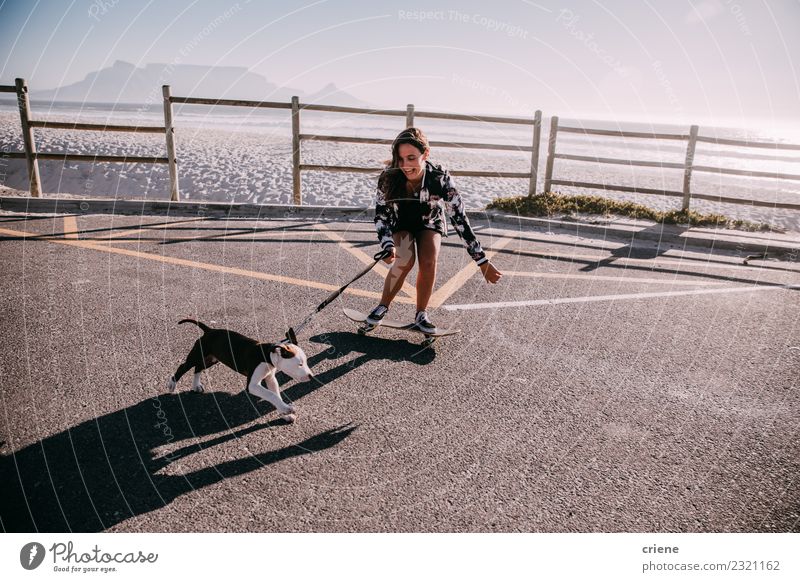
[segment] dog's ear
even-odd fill
[[[296,355],[294,351],[289,347],[285,344],[279,344],[280,354],[282,358],[287,359],[291,359]]]

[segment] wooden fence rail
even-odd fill
[[[689,210],[692,199],[784,209],[800,210],[800,204],[778,203],[710,195],[691,192],[691,180],[693,172],[702,172],[762,178],[773,178],[785,180],[800,180],[800,174],[746,170],[695,165],[696,144],[700,142],[718,145],[785,150],[800,150],[800,145],[713,138],[698,135],[700,126],[692,125],[688,134],[634,132],[563,126],[559,126],[558,116],[551,117],[551,125],[544,183],[544,191],[549,193],[554,185],[568,186],[601,190],[627,192],[677,197],[683,197],[682,210]],[[556,151],[557,137],[559,133],[573,133],[596,136],[642,139],[673,140],[687,141],[685,163],[607,158],[560,153]],[[603,184],[553,178],[555,159],[602,164],[626,165],[632,167],[656,167],[666,169],[684,169],[683,191],[677,191],[610,184]]]
[[[110,124],[98,124],[70,122],[38,121],[32,119],[29,124],[33,128],[53,129],[76,130],[105,131],[110,131],[148,133],[164,133],[165,128],[156,126],[151,127],[145,126],[114,125]]]

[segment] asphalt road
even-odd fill
[[[189,373],[172,395],[163,386],[199,335],[196,326],[175,324],[185,316],[275,342],[338,286],[352,277],[377,249],[371,224],[107,216],[53,217],[4,214],[0,216],[0,305],[2,311],[0,457],[4,492],[0,496],[0,517],[4,531],[392,531],[681,532],[800,531],[799,473],[800,287],[799,263],[763,261],[744,266],[736,255],[657,247],[479,226],[479,238],[505,276],[496,287],[481,281],[455,235],[443,243],[432,318],[439,325],[464,330],[423,350],[418,335],[385,328],[363,338],[341,312],[343,305],[366,311],[374,305],[383,281],[379,271],[367,274],[299,334],[317,379],[299,384],[283,376],[284,395],[298,406],[298,422],[288,425],[267,405],[243,392],[244,378],[219,365],[205,372],[206,394],[192,393]],[[391,311],[392,319],[412,318],[414,273]]]

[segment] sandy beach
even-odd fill
[[[178,121],[176,135],[181,198],[185,200],[291,204],[292,181],[290,132],[280,125],[269,130],[250,130],[245,122],[228,130]],[[39,161],[45,196],[65,195],[125,199],[167,199],[170,193],[167,165]],[[148,156],[165,156],[164,139],[162,135],[37,129],[34,136],[40,152]],[[556,160],[555,178],[673,190],[682,190],[683,170],[652,168],[635,168]],[[307,171],[302,173],[302,203],[317,205],[371,206],[377,174],[366,174]],[[559,151],[603,157],[683,161],[686,144],[649,141],[650,150],[642,147],[642,142],[566,135],[559,136]],[[694,173],[693,192],[775,202],[800,203],[800,182],[728,177]],[[441,148],[432,150],[431,160],[449,169],[518,172],[529,172],[530,154],[526,152],[502,152]],[[301,163],[379,167],[390,154],[387,146],[304,141],[301,150]],[[479,210],[494,198],[527,194],[527,179],[457,177],[456,181],[469,210]],[[693,210],[766,223],[795,232],[800,231],[800,212],[693,200]],[[574,188],[557,186],[553,189],[564,193],[600,194],[618,200],[634,201],[660,210],[680,208],[680,198]],[[4,151],[22,151],[18,114],[0,111],[0,148]],[[0,160],[0,185],[22,191],[27,189],[27,173],[24,160]],[[423,124],[431,140],[458,140],[468,129],[454,129],[434,122]],[[698,148],[697,164],[713,165],[723,160],[728,167],[741,167],[743,154],[729,158],[716,157],[713,148]],[[800,156],[778,156],[782,171],[800,173]],[[747,158],[758,169],[775,167],[774,155],[754,154]],[[542,189],[546,158],[547,132],[542,135],[538,190]],[[525,133],[509,134],[509,138],[525,145]],[[347,128],[336,127],[327,134],[348,135]],[[383,137],[392,137],[393,127],[379,128]],[[48,115],[47,120],[70,121],[68,116]],[[127,122],[152,125],[132,118]],[[401,120],[391,120],[399,131]],[[467,137],[460,141],[485,141]],[[126,121],[115,117],[115,124]]]

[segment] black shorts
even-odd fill
[[[410,225],[399,223],[394,230],[394,232],[399,232],[404,231],[408,232],[414,236],[414,237],[421,232],[426,231],[432,231],[444,236],[443,232],[437,228],[425,225],[420,221],[419,225]]]
[[[407,231],[415,235],[425,230],[431,230],[444,236],[444,230],[440,225],[438,220],[434,225],[429,223],[423,219],[423,210],[429,211],[428,205],[415,202],[406,202],[399,205],[397,216],[398,216],[397,222],[393,229],[394,232]]]

